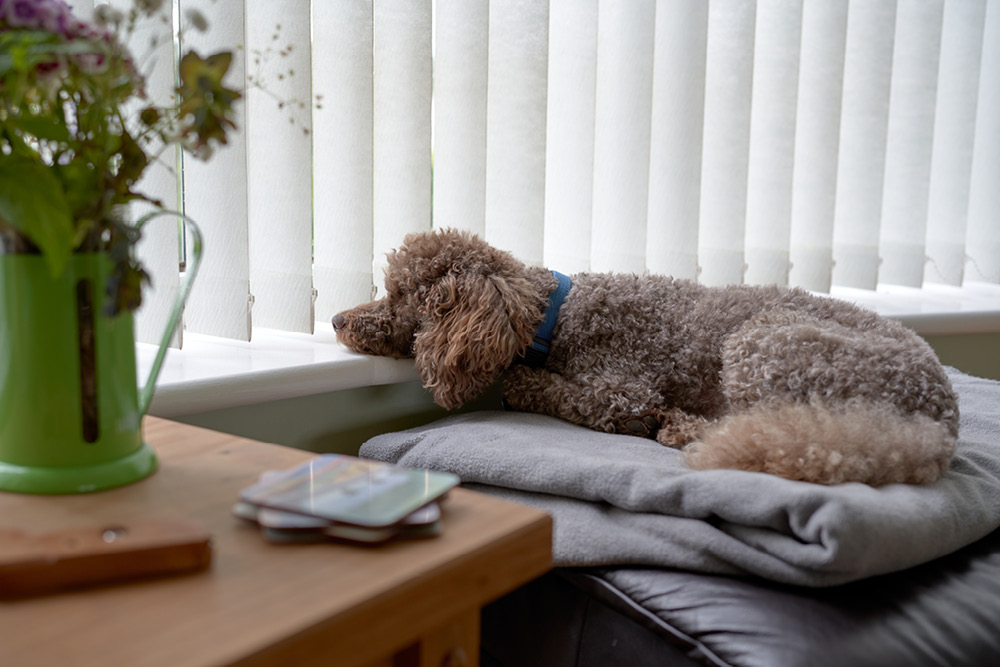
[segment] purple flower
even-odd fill
[[[75,17],[70,6],[62,0],[0,0],[0,23],[6,23],[7,27],[49,31],[67,40],[80,38],[87,39],[109,39],[110,37],[106,30],[100,29]]]
[[[66,27],[73,17],[69,6],[61,0],[0,0],[0,20],[5,20],[9,27],[47,30],[66,37]]]
[[[41,27],[43,19],[51,13],[52,3],[45,0],[11,0],[4,6],[7,23],[12,27],[37,28]]]
[[[64,36],[68,36],[68,27],[75,19],[73,15],[71,7],[65,2],[55,2],[58,8],[52,15],[49,21],[45,25],[46,29]]]
[[[106,27],[99,27],[79,19],[74,15],[71,7],[64,0],[0,0],[0,26],[7,28],[48,31],[66,41],[80,39],[96,42],[103,42],[110,45],[115,41],[114,35]]]

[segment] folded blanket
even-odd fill
[[[550,417],[527,413],[479,412],[452,416],[427,426],[377,436],[361,447],[361,456],[409,466],[457,473],[467,487],[546,510],[554,517],[554,560],[560,566],[651,565],[722,574],[747,574],[796,585],[829,586],[918,565],[969,544],[1000,526],[1000,383],[948,370],[960,400],[961,419],[958,452],[948,472],[934,484],[924,486],[890,485],[878,488],[857,484],[827,486],[791,481],[765,474],[730,470],[694,471],[685,468],[680,452],[637,437],[594,432]]]

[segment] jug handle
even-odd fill
[[[191,238],[191,253],[177,299],[174,304],[148,377],[139,394],[139,415],[145,415],[150,405],[155,387],[155,383],[161,369],[171,339],[180,321],[180,317],[200,265],[202,256],[202,235],[195,222],[183,214],[175,211],[159,210],[145,215],[136,223],[135,228],[140,229],[149,221],[161,215],[170,215],[178,217],[185,223]]]

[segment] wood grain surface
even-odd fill
[[[442,503],[444,532],[437,538],[363,546],[335,543],[279,545],[263,541],[256,528],[232,516],[231,507],[241,489],[256,481],[262,470],[290,467],[314,454],[150,417],[144,421],[144,435],[160,459],[160,469],[146,480],[112,491],[68,496],[40,496],[0,493],[0,530],[40,535],[100,524],[124,524],[159,519],[195,520],[211,534],[212,564],[205,571],[0,602],[0,665],[162,665],[177,666],[240,664],[253,665],[476,664],[480,606],[545,572],[551,565],[551,519],[544,513],[457,487]]]

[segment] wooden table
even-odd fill
[[[196,518],[212,533],[213,563],[207,571],[10,601],[0,601],[0,665],[90,665],[187,667],[197,665],[473,665],[478,663],[480,606],[545,572],[551,566],[551,519],[545,513],[460,488],[453,490],[443,505],[444,534],[428,540],[394,542],[375,547],[334,543],[287,545],[268,544],[253,527],[231,516],[231,507],[240,489],[254,482],[262,470],[289,467],[313,454],[150,417],[144,423],[145,437],[160,457],[160,470],[144,481],[111,491],[73,496],[37,496],[0,493],[0,527],[45,532],[105,522],[125,522],[158,517]]]

